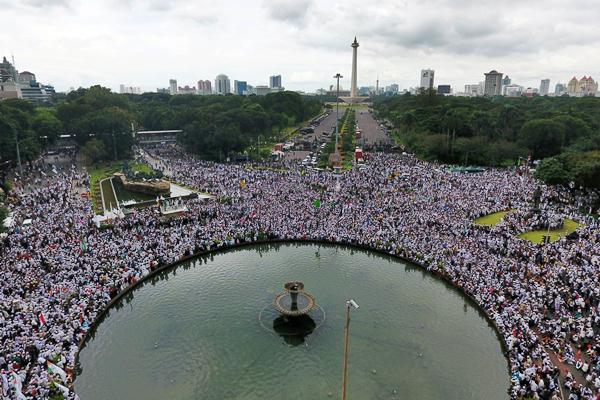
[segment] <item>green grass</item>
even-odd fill
[[[550,241],[553,242],[576,231],[576,230],[582,225],[570,219],[565,219],[563,227],[561,229],[553,230],[549,230],[550,237]],[[546,230],[537,230],[520,234],[518,237],[529,241],[534,243],[539,244],[543,243],[543,237],[549,232]]]
[[[478,218],[473,221],[475,225],[490,226],[494,226],[501,222],[505,215],[509,213],[511,211],[509,210],[505,211],[503,211],[497,212],[483,216]]]
[[[102,207],[102,200],[100,197],[100,187],[99,182],[103,179],[108,177],[112,175],[112,174],[121,170],[121,162],[113,162],[107,164],[95,165],[88,168],[88,173],[90,177],[90,188],[93,206],[93,209],[101,214],[103,212]]]
[[[133,171],[147,174],[151,174],[154,172],[150,166],[144,163],[138,163],[140,162],[136,163],[131,163],[131,168]]]

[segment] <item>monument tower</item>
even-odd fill
[[[353,49],[352,67],[351,84],[351,90],[350,97],[353,98],[357,98],[358,96],[357,81],[357,48],[359,47],[359,43],[357,41],[356,36],[351,46]]]

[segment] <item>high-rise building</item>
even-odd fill
[[[483,82],[481,82],[477,84],[469,84],[465,85],[465,87],[464,91],[467,96],[475,97],[479,96],[483,96],[484,92],[484,87]]]
[[[572,78],[567,87],[567,91],[570,96],[574,96],[578,97],[585,96],[595,96],[598,91],[598,83],[594,81],[592,77],[588,77],[584,76],[581,80],[577,80],[575,76]]]
[[[275,76],[270,76],[269,81],[269,87],[272,88],[282,88],[282,79],[281,75],[273,75]]]
[[[435,74],[434,70],[428,69],[423,69],[425,70],[421,70],[421,73],[420,88],[429,89],[433,89],[434,81],[434,74]]]
[[[196,94],[196,87],[187,85],[183,86],[185,87],[178,87],[178,94],[184,95],[186,94],[190,94],[192,95]]]
[[[123,94],[141,94],[142,92],[141,88],[136,86],[127,86],[123,84],[121,84],[120,87],[120,93]]]
[[[234,80],[234,93],[238,95],[243,95],[247,94],[248,90],[247,86],[248,86],[246,81],[240,81]]]
[[[214,89],[216,94],[221,95],[223,95],[231,93],[230,82],[228,76],[223,74],[219,74],[215,79],[215,87]]]
[[[3,56],[3,60],[0,64],[0,82],[6,82],[11,81],[18,84],[18,72],[12,64]]]
[[[502,94],[502,80],[503,74],[495,70],[493,70],[488,73],[485,73],[484,96],[498,96]]]
[[[521,97],[523,93],[524,89],[524,87],[516,84],[508,84],[510,85],[503,86],[503,95],[507,97]]]
[[[567,87],[565,84],[561,83],[557,83],[555,86],[555,93],[554,91],[555,96],[561,96],[566,93],[567,93]]]
[[[177,80],[175,79],[170,79],[169,82],[169,90],[171,95],[176,95],[177,93],[178,86],[177,85]]]
[[[550,79],[542,79],[541,82],[539,90],[539,95],[542,96],[546,96],[549,94],[550,84]]]
[[[507,74],[502,80],[502,86],[506,86],[511,84],[511,79]]]
[[[198,88],[197,93],[200,95],[208,95],[212,94],[212,84],[210,80],[199,80],[197,84]]]

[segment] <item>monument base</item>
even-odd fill
[[[351,104],[365,103],[370,101],[370,97],[366,96],[360,96],[358,97],[340,97],[341,100],[346,103]]]

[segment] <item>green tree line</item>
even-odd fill
[[[173,96],[156,93],[146,93],[142,95],[124,95],[112,93],[110,89],[94,85],[88,89],[81,88],[64,96],[59,96],[56,105],[40,107],[23,100],[8,100],[0,103],[0,162],[16,160],[16,141],[18,140],[22,161],[33,161],[46,146],[54,144],[61,134],[74,134],[78,145],[93,162],[111,158],[125,159],[129,157],[133,143],[132,128],[142,130],[183,129],[183,134],[177,139],[189,150],[206,158],[217,160],[219,156],[243,151],[246,147],[260,139],[264,141],[276,137],[285,128],[315,116],[321,110],[322,102],[317,99],[308,98],[293,92],[282,92],[261,96],[201,96],[187,95]]]
[[[438,96],[431,93],[422,93],[418,95],[406,95],[375,99],[374,107],[378,116],[389,121],[394,127],[394,133],[398,142],[425,159],[457,164],[491,166],[506,166],[515,165],[519,158],[531,158],[542,161],[541,173],[537,175],[548,182],[573,182],[589,187],[599,187],[600,176],[588,177],[581,174],[596,170],[600,161],[597,154],[600,149],[600,98],[589,97],[579,98],[560,97],[508,98],[475,98]],[[553,159],[550,170],[555,174],[560,165],[560,177],[549,177],[545,171],[548,160]]]

